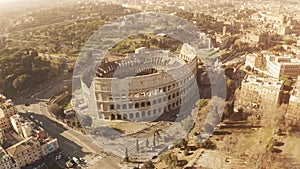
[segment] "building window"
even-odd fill
[[[131,102],[129,105],[129,109],[132,109],[133,108],[133,104]]]
[[[135,103],[135,108],[139,108],[139,103]]]
[[[156,103],[156,100],[153,100],[153,105],[157,104]]]

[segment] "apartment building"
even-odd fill
[[[0,129],[4,130],[5,132],[9,130],[12,127],[10,121],[10,117],[17,113],[16,112],[14,106],[14,102],[13,104],[12,100],[6,98],[4,95],[0,94]]]
[[[3,148],[3,147],[0,146],[0,168],[3,169],[20,169],[20,168],[7,153]]]
[[[49,138],[45,139],[41,144],[41,147],[42,155],[45,156],[51,153],[52,153],[58,149],[59,147],[57,138]]]
[[[298,112],[299,112],[300,102],[300,75],[299,75],[294,87],[294,89],[292,90],[289,102],[289,104],[287,112],[287,117],[291,118],[292,119],[299,120],[300,118]]]
[[[246,59],[245,66],[249,66],[252,68],[258,69],[265,72],[267,74],[272,77],[276,78],[280,78],[280,77],[285,75],[289,76],[293,78],[297,78],[300,73],[300,60],[290,55],[278,56],[270,54],[263,53],[261,54],[247,54]]]
[[[277,79],[269,78],[262,78],[251,75],[249,75],[245,77],[245,78],[242,82],[241,93],[238,102],[240,105],[249,108],[255,108],[261,110],[268,111],[272,111],[277,108],[280,102],[280,97],[282,93],[283,83],[283,81],[278,81]]]
[[[6,149],[7,153],[14,159],[18,166],[23,167],[29,164],[31,164],[38,160],[42,157],[42,153],[40,143],[38,140],[32,137],[29,137],[18,143]]]
[[[10,118],[12,126],[12,127],[14,130],[16,132],[24,138],[27,138],[31,136],[32,134],[33,128],[35,125],[35,123],[27,119],[23,118],[18,114],[16,114],[11,117]]]

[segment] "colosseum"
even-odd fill
[[[95,79],[95,92],[98,108],[99,118],[113,120],[117,119],[121,120],[142,121],[148,121],[156,119],[162,115],[179,109],[193,98],[196,92],[195,87],[197,87],[196,77],[197,69],[197,58],[196,51],[189,44],[183,44],[178,56],[164,50],[158,49],[150,49],[142,48],[138,49],[123,60],[108,61],[104,64],[100,64]]]

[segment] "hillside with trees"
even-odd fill
[[[52,63],[39,57],[37,51],[30,49],[14,49],[10,50],[5,50],[0,53],[2,55],[7,55],[0,57],[0,66],[1,64],[0,73],[0,93],[8,94],[13,95],[17,95],[28,89],[33,87],[37,85],[47,79],[49,79],[59,74],[61,68],[61,64],[57,63]]]

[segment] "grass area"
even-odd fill
[[[298,165],[300,165],[300,144],[299,144],[300,142],[300,138],[295,136],[290,136],[283,139],[283,140],[285,144],[285,145],[281,147],[282,152],[283,150],[282,154],[287,156],[293,158]]]
[[[170,37],[163,37],[157,36],[153,34],[143,34],[132,36],[131,36],[117,43],[109,52],[121,54],[131,53],[135,51],[137,49],[141,47],[158,48],[164,48],[169,49],[173,52],[175,53],[179,53],[179,50],[181,46],[181,42],[177,40]],[[117,39],[112,39],[110,40],[114,41]]]
[[[70,95],[68,96],[58,103],[62,108],[66,110],[70,108],[71,107],[71,103],[70,102],[72,98],[72,96]]]

